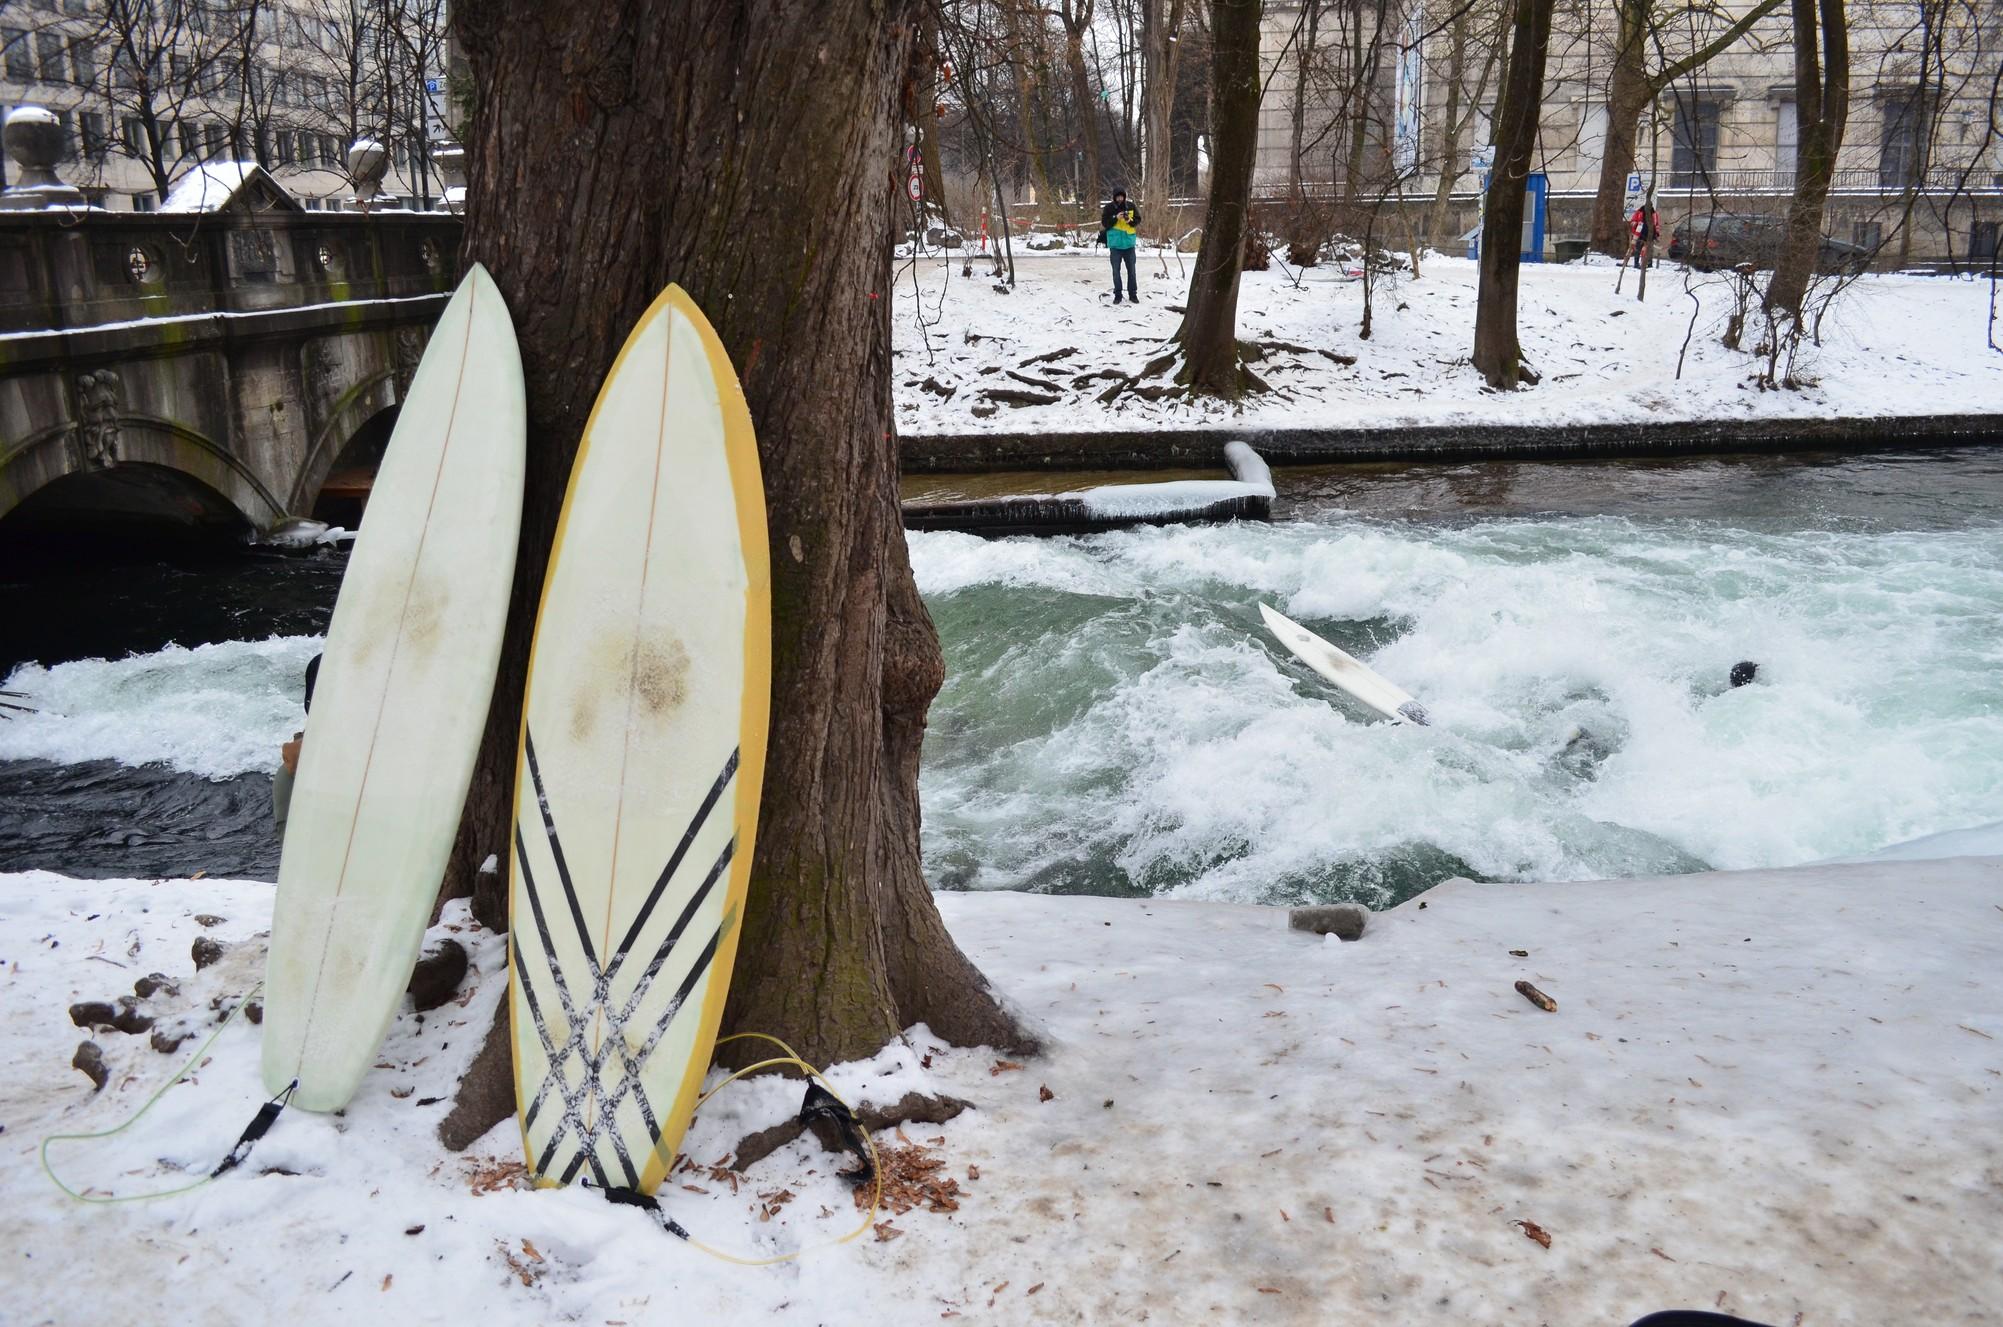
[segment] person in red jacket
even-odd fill
[[[1646,266],[1649,260],[1652,244],[1659,236],[1659,214],[1646,199],[1636,209],[1629,219],[1630,239],[1629,258],[1635,261],[1638,267]]]

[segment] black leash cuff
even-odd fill
[[[211,1179],[217,1178],[241,1164],[247,1157],[257,1141],[264,1137],[281,1113],[299,1084],[296,1078],[281,1092],[261,1106],[251,1123],[247,1126],[230,1152],[209,1175]]]

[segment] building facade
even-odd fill
[[[1463,229],[1473,221],[1481,187],[1474,154],[1488,144],[1509,16],[1504,4],[1422,1],[1368,12],[1346,4],[1269,3],[1261,42],[1269,88],[1262,112],[1257,178],[1262,192],[1275,197],[1293,187],[1296,142],[1306,145],[1297,174],[1307,187],[1407,200],[1447,199],[1451,226]],[[1881,265],[1916,259],[1981,259],[1994,255],[2003,211],[2003,113],[1996,104],[1996,71],[2003,62],[2003,6],[1949,6],[1938,0],[1852,0],[1847,9],[1850,64],[1848,119],[1827,216],[1830,234],[1880,250]],[[1752,0],[1729,0],[1717,7],[1628,1],[1642,73],[1652,78],[1724,40],[1722,51],[1663,82],[1637,118],[1635,171],[1652,184],[1666,220],[1713,211],[1764,213],[1783,209],[1794,185],[1798,122],[1790,9],[1779,5],[1733,36],[1733,25],[1752,11]],[[1584,234],[1604,161],[1622,11],[1620,0],[1562,4],[1554,21],[1536,163],[1552,190],[1552,235]]]
[[[17,105],[41,105],[57,115],[66,133],[61,176],[95,204],[113,210],[156,210],[177,182],[208,162],[256,161],[310,210],[335,210],[350,205],[357,190],[346,160],[357,139],[373,139],[387,147],[391,165],[374,207],[430,207],[445,191],[429,146],[444,102],[445,22],[444,0],[150,0],[112,5],[103,0],[7,0],[0,8],[0,117]]]

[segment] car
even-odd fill
[[[1667,255],[1701,272],[1749,264],[1756,269],[1771,269],[1776,263],[1784,230],[1783,217],[1713,213],[1699,216],[1673,231]],[[1873,254],[1871,249],[1823,235],[1816,264],[1819,272],[1855,274],[1868,270]]]

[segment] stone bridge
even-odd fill
[[[308,514],[336,464],[373,469],[434,323],[456,281],[461,221],[446,215],[325,213],[246,209],[200,214],[0,212],[0,530],[165,518],[191,525],[265,528],[287,516]]]

